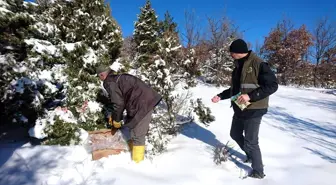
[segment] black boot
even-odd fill
[[[260,179],[263,179],[266,175],[263,173],[258,172],[254,170],[252,170],[252,171],[248,176],[248,177]]]

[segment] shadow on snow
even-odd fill
[[[215,150],[218,147],[224,147],[225,145],[216,138],[215,134],[208,130],[193,122],[185,124],[184,124],[181,130],[181,134],[182,134],[191,139],[196,139],[208,145],[209,150],[213,152],[214,158],[214,162],[216,160],[219,160],[215,158],[219,155],[216,155]],[[231,154],[228,159],[236,164],[238,168],[242,169],[246,171],[251,169],[251,167],[244,164],[241,161],[245,160],[245,155],[240,152],[233,147],[229,146],[227,146]]]
[[[293,115],[287,113],[284,108],[277,107],[270,108],[268,113],[265,117],[272,118],[270,119],[278,120],[277,124],[269,123],[274,127],[283,131],[291,133],[295,136],[326,150],[331,154],[327,154],[314,148],[308,147],[303,147],[306,149],[325,160],[326,160],[332,163],[336,163],[336,142],[335,144],[336,136],[336,125],[332,123],[328,122],[317,122],[313,120],[309,119],[302,119],[298,118]],[[331,109],[335,106],[331,103],[323,106],[327,106]],[[282,124],[278,124],[279,122]]]

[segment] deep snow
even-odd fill
[[[307,90],[280,86],[279,90],[270,98],[270,106],[268,114],[263,118],[260,131],[260,144],[265,168],[266,178],[262,180],[250,179],[241,180],[239,176],[250,167],[241,163],[244,158],[237,146],[231,139],[229,134],[233,112],[228,100],[213,104],[210,98],[225,89],[203,85],[199,85],[191,90],[194,98],[202,98],[205,105],[210,107],[212,112],[216,119],[208,128],[197,122],[187,125],[182,133],[172,140],[168,147],[167,152],[151,160],[147,159],[138,165],[131,162],[129,153],[124,153],[117,156],[112,156],[96,161],[91,161],[91,155],[82,147],[33,146],[22,143],[0,145],[0,184],[10,185],[27,184],[41,184],[45,185],[60,184],[100,184],[117,185],[144,184],[148,185],[173,184],[193,185],[202,184],[228,184],[311,185],[335,185],[336,159],[336,95],[323,93],[318,90]],[[225,144],[228,140],[237,151],[229,161],[216,165],[213,161],[213,147],[220,142]]]

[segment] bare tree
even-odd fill
[[[219,48],[223,46],[227,41],[227,39],[231,37],[232,38],[236,36],[236,30],[232,27],[230,22],[228,18],[225,16],[223,16],[223,17],[218,20],[218,19],[207,17],[208,23],[208,30],[209,28],[208,34],[209,32],[207,39],[209,44],[211,48],[209,49]]]
[[[283,35],[282,34],[284,40],[285,39],[286,39],[289,33],[294,29],[294,25],[290,19],[285,17],[284,17],[281,22],[278,23],[277,27],[279,30]]]
[[[185,15],[184,32],[186,33],[182,33],[182,39],[186,44],[187,42],[187,48],[190,48],[198,44],[199,41],[201,36],[200,29],[196,15],[195,11],[194,10],[190,12],[189,11],[185,11]]]
[[[202,64],[203,74],[207,82],[211,83],[215,83],[218,85],[229,84],[230,74],[234,65],[233,64],[233,60],[231,56],[230,57],[229,47],[231,43],[237,36],[237,30],[231,22],[226,15],[224,15],[218,19],[209,17],[207,17],[208,26],[207,35],[205,39],[208,46],[207,58]]]
[[[231,39],[238,38],[243,38],[242,33],[237,30],[239,30],[238,26],[236,26],[232,20],[230,20],[226,14],[225,9],[222,14],[219,18],[215,18],[207,16],[207,23],[208,23],[206,40],[208,40],[209,44],[215,47],[223,47],[223,45],[227,42],[230,37]]]
[[[260,57],[262,57],[261,47],[263,46],[259,43],[259,40],[256,40],[255,43],[254,48],[254,52]]]
[[[328,49],[323,58],[325,59],[322,62],[330,64],[332,64],[336,65],[336,45],[333,47]]]
[[[316,26],[313,32],[314,39],[314,43],[313,50],[311,53],[313,58],[315,59],[314,78],[314,86],[317,86],[317,80],[319,80],[318,70],[317,69],[319,66],[324,57],[328,56],[328,51],[329,51],[336,46],[336,25],[334,21],[332,24],[326,16],[325,18],[321,19],[317,22]]]

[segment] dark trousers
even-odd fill
[[[263,173],[263,169],[262,158],[258,140],[259,129],[262,117],[252,118],[244,119],[246,118],[241,118],[233,117],[233,119],[230,134],[231,138],[236,141],[241,149],[245,152],[247,156],[251,158],[252,162],[252,169],[260,173]],[[243,133],[244,131],[244,135],[243,137]]]
[[[134,128],[130,130],[131,139],[133,143],[134,146],[144,146],[145,144],[146,139],[146,135],[149,129],[149,125],[151,120],[151,115],[152,117],[153,110],[152,110],[147,113],[147,114]]]

